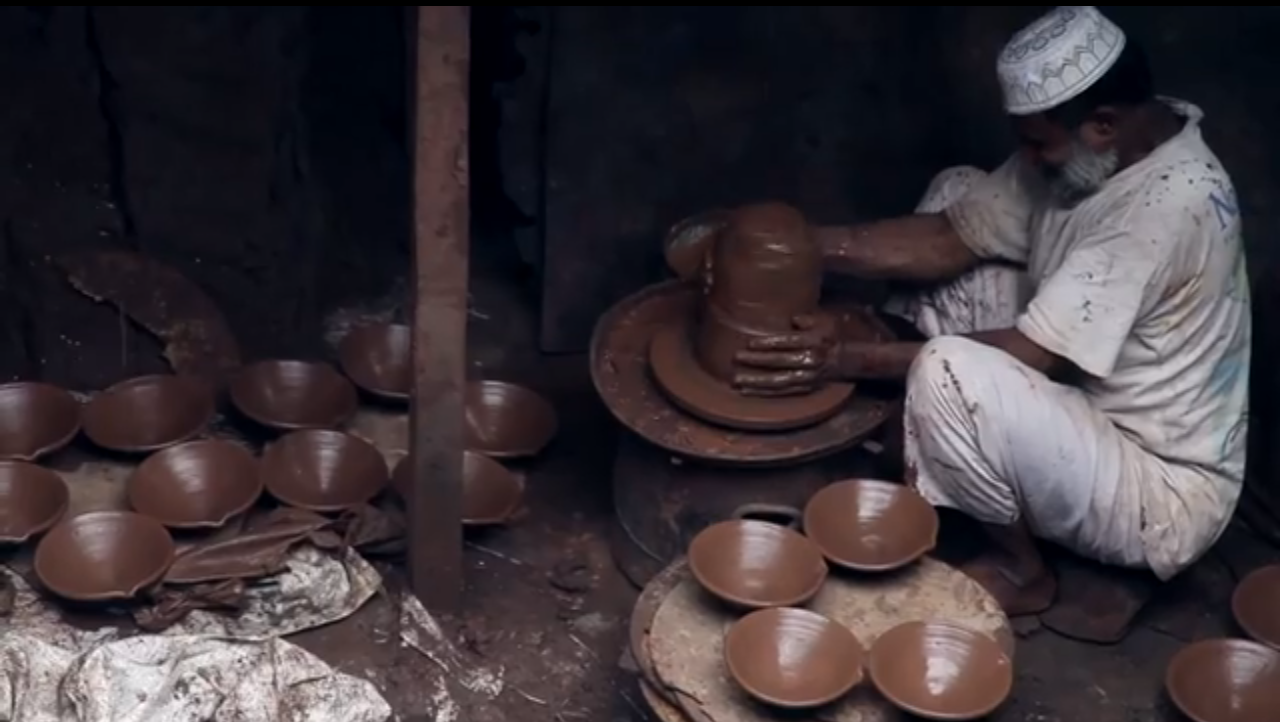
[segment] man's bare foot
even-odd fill
[[[1052,606],[1057,590],[1057,583],[1051,572],[1047,570],[1033,579],[1024,580],[1018,579],[1005,570],[997,560],[989,557],[979,557],[962,566],[962,571],[981,584],[997,601],[1008,616],[1013,617],[1038,614]]]

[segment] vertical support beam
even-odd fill
[[[468,192],[468,150],[469,6],[419,6],[417,15],[413,185],[414,213],[413,399],[411,410],[410,445],[414,475],[409,512],[409,568],[412,589],[428,608],[443,612],[456,611],[463,585],[461,516],[469,231]]]

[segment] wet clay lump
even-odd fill
[[[742,207],[729,214],[703,259],[700,281],[702,291],[693,317],[681,319],[654,333],[648,356],[655,381],[674,404],[690,414],[723,427],[752,431],[787,431],[817,424],[837,413],[853,394],[851,384],[830,383],[810,394],[775,397],[747,396],[731,385],[738,368],[734,356],[747,348],[751,340],[795,331],[794,321],[799,315],[816,318],[819,330],[834,333],[834,320],[820,313],[823,256],[803,216],[795,208],[775,202]]]

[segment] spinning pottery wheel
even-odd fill
[[[638,599],[631,620],[629,643],[641,677],[641,690],[650,708],[662,722],[768,722],[783,718],[779,712],[753,702],[731,680],[723,658],[723,633],[737,616],[712,603],[692,578],[683,561],[678,561],[653,578]],[[848,626],[868,648],[886,630],[904,622],[921,619],[953,622],[992,635],[1009,656],[1013,657],[1014,637],[1007,620],[992,597],[962,572],[928,557],[902,573],[875,577],[833,575],[808,608]],[[788,714],[785,719],[812,722],[902,722],[912,718],[891,705],[865,681],[836,705],[805,715]]]
[[[650,344],[656,333],[694,315],[701,292],[696,282],[673,281],[652,285],[619,302],[598,321],[591,341],[590,362],[594,386],[608,409],[620,423],[645,440],[677,456],[719,465],[742,466],[777,466],[811,460],[852,447],[878,428],[891,414],[897,400],[860,391],[824,420],[801,428],[777,432],[740,431],[719,426],[682,411],[655,384],[649,365]],[[870,312],[860,305],[836,303],[828,307],[838,324],[856,324],[864,328],[870,326],[889,339],[892,335]]]

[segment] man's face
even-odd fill
[[[1014,126],[1020,142],[1021,151],[1033,167],[1040,171],[1048,186],[1051,196],[1064,206],[1072,206],[1096,192],[1116,171],[1120,165],[1112,129],[1094,120],[1086,121],[1076,132],[1050,120],[1042,114],[1014,117]]]

